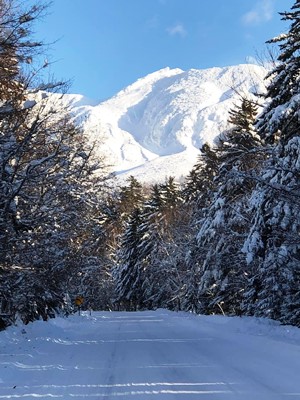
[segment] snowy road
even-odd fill
[[[76,398],[105,399],[119,399],[192,400],[271,400],[300,398],[300,330],[296,328],[282,327],[273,322],[247,318],[206,317],[160,310],[155,312],[123,313],[96,313],[91,316],[73,316],[67,319],[58,318],[47,323],[39,322],[24,327],[13,327],[4,332],[0,332],[0,399],[72,399]]]

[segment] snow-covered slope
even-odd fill
[[[102,148],[114,170],[117,174],[128,175],[132,174],[145,181],[162,180],[166,176],[173,175],[177,177],[184,176],[189,172],[196,160],[199,149],[205,141],[212,143],[218,134],[228,127],[227,122],[228,111],[232,108],[233,104],[238,104],[240,95],[264,91],[264,78],[267,72],[264,68],[254,65],[247,64],[223,68],[214,68],[203,70],[192,69],[187,71],[165,68],[140,79],[120,92],[110,99],[97,105],[93,104],[79,95],[69,97],[77,120],[92,139],[97,139],[103,144]]]

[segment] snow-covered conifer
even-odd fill
[[[290,27],[288,31],[268,41],[268,43],[278,43],[280,52],[275,66],[268,75],[269,82],[267,86],[267,91],[265,96],[269,101],[262,114],[258,123],[258,127],[260,134],[267,142],[274,143],[280,138],[281,142],[286,142],[294,135],[295,127],[297,130],[298,124],[299,88],[299,80],[300,60],[298,55],[300,46],[300,31],[299,27],[300,19],[300,2],[296,0],[290,11],[280,13],[282,20],[290,22]]]
[[[245,236],[246,228],[249,223],[249,215],[247,215],[247,201],[254,183],[250,176],[252,171],[257,169],[258,159],[258,149],[260,141],[253,125],[256,113],[256,106],[249,99],[243,99],[241,105],[231,110],[229,122],[234,126],[220,136],[218,145],[215,149],[218,169],[213,182],[213,190],[211,200],[203,211],[203,215],[199,222],[199,229],[195,247],[192,252],[191,263],[196,265],[197,289],[190,285],[193,293],[190,297],[194,299],[196,291],[199,304],[198,308],[204,312],[226,312],[232,313],[239,312],[238,308],[243,287],[244,273],[243,257],[241,253],[242,240]]]
[[[140,227],[143,222],[141,210],[140,208],[135,208],[129,217],[125,231],[120,240],[120,249],[118,253],[118,263],[114,270],[116,300],[120,305],[120,306],[130,310],[132,309],[136,309],[140,306],[142,295],[142,280],[143,268],[140,262],[141,258],[140,251],[141,253],[141,243],[142,239],[140,231]]]
[[[299,134],[300,124],[298,111],[300,88],[299,84],[300,64],[298,55],[300,43],[300,2],[296,1],[290,12],[281,13],[283,19],[291,22],[288,32],[270,41],[274,43],[280,43],[280,52],[277,64],[269,75],[270,82],[268,87],[267,96],[269,101],[259,120],[258,127],[261,137],[273,145],[272,152],[268,158],[258,184],[252,196],[252,201],[255,213],[253,222],[248,239],[245,243],[244,250],[247,254],[248,261],[258,264],[258,268],[256,276],[257,290],[253,297],[255,301],[254,314],[279,319],[285,323],[291,323],[300,324],[299,316],[296,316],[295,311],[299,306],[299,297],[295,289],[299,284],[299,264],[300,244],[298,232],[300,228],[299,210],[299,179],[300,139]]]

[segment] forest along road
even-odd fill
[[[106,399],[143,399],[218,400],[268,400],[300,398],[300,330],[292,327],[283,327],[273,321],[244,318],[210,317],[160,310],[153,312],[102,312],[54,319],[47,322],[39,321],[26,326],[12,327],[0,334],[0,399],[72,399],[77,398]]]

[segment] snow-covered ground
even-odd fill
[[[173,313],[162,309],[155,312],[124,313],[120,312],[102,312],[72,316],[66,319],[59,318],[46,322],[39,321],[25,326],[11,327],[0,334],[0,399],[21,399],[54,398],[65,399],[80,398],[103,399],[141,399],[219,400],[281,400],[300,397],[300,329],[281,325],[273,321],[251,318],[230,318],[218,316],[197,316],[186,313]]]

